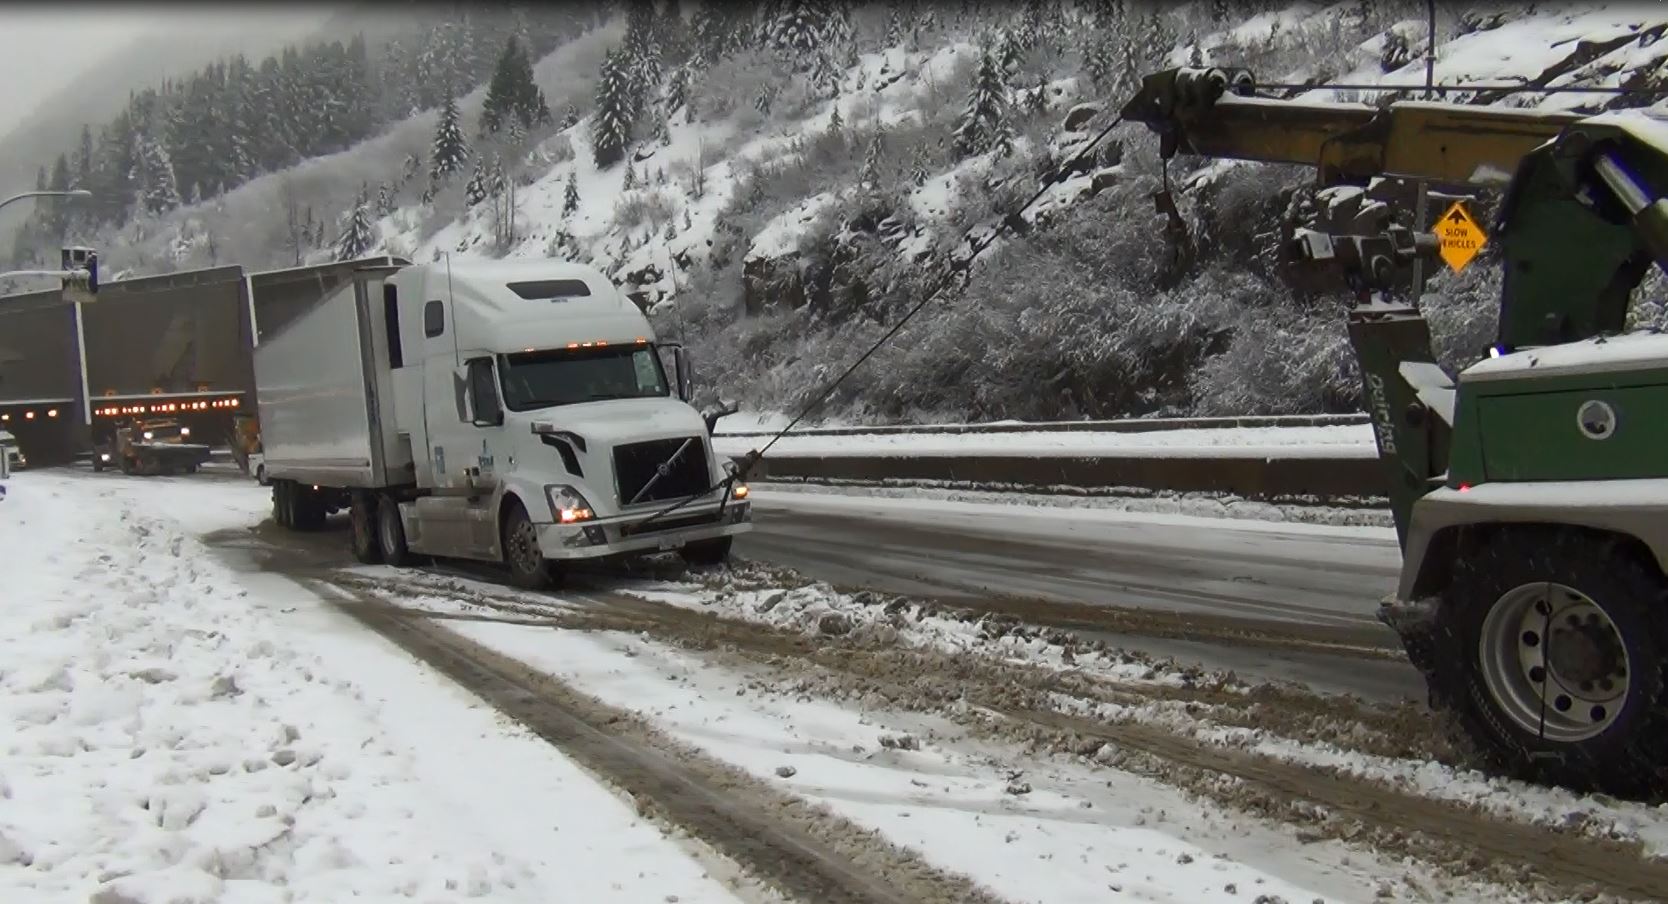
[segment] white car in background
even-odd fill
[[[14,471],[24,469],[27,465],[27,460],[20,448],[15,437],[7,431],[0,430],[0,454],[4,454],[6,471]]]

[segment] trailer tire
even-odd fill
[[[273,520],[279,527],[287,529],[291,527],[289,515],[287,486],[289,481],[279,480],[272,483],[271,487]]]
[[[1526,780],[1627,797],[1651,796],[1668,791],[1668,697],[1668,584],[1657,567],[1618,538],[1574,528],[1525,527],[1502,530],[1456,564],[1455,576],[1443,597],[1441,618],[1450,648],[1436,658],[1434,688],[1491,766]]]
[[[353,491],[349,508],[354,558],[363,564],[379,564],[384,560],[378,532],[376,497],[362,491]]]
[[[404,567],[410,564],[411,557],[398,507],[398,502],[392,495],[383,495],[376,501],[377,541],[383,562],[388,565],[396,567]]]
[[[326,517],[323,492],[304,485],[292,483],[292,518],[296,529],[304,531],[316,531],[323,528]]]
[[[726,564],[730,556],[733,544],[733,537],[723,537],[691,542],[680,550],[680,555],[689,566],[710,567]]]
[[[537,545],[537,530],[521,501],[511,498],[505,502],[506,510],[501,526],[501,545],[504,563],[514,584],[522,589],[538,591],[549,589],[557,583],[556,569],[543,555]]]

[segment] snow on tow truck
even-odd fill
[[[350,510],[355,557],[399,566],[420,555],[501,563],[519,586],[539,589],[554,582],[564,561],[676,550],[697,565],[725,561],[734,536],[752,527],[747,488],[732,477],[711,446],[713,424],[734,407],[699,413],[689,402],[692,379],[682,346],[657,342],[646,317],[602,272],[554,260],[410,264],[395,259],[358,268],[349,283],[327,291],[253,292],[259,434],[277,522],[288,529],[316,529],[331,511]]]
[[[191,430],[175,419],[153,418],[135,420],[116,429],[110,444],[94,449],[94,469],[99,472],[112,465],[129,475],[166,475],[178,473],[193,473],[211,456],[209,445],[190,442]]]

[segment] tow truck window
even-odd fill
[[[507,355],[501,357],[500,377],[506,407],[515,412],[605,400],[662,397],[669,396],[667,377],[651,345],[626,345],[613,347],[549,350]]]

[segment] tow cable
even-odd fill
[[[1124,119],[1121,115],[1114,117],[1096,136],[1069,159],[1055,167],[1032,196],[1011,213],[997,219],[995,227],[981,238],[975,238],[975,233],[988,227],[983,225],[964,230],[955,247],[959,249],[965,243],[971,251],[959,259],[953,250],[943,272],[932,288],[885,333],[833,380],[784,427],[775,433],[762,449],[750,450],[724,479],[631,525],[632,532],[638,532],[645,526],[663,518],[720,489],[724,490],[718,513],[721,517],[730,500],[732,487],[746,476],[775,444],[828,399],[840,385],[892,338],[924,307],[952,287],[958,278],[969,275],[973,264],[988,247],[1010,230],[1012,223],[1021,222],[1024,214],[1066,177],[1076,165],[1087,158]]]

